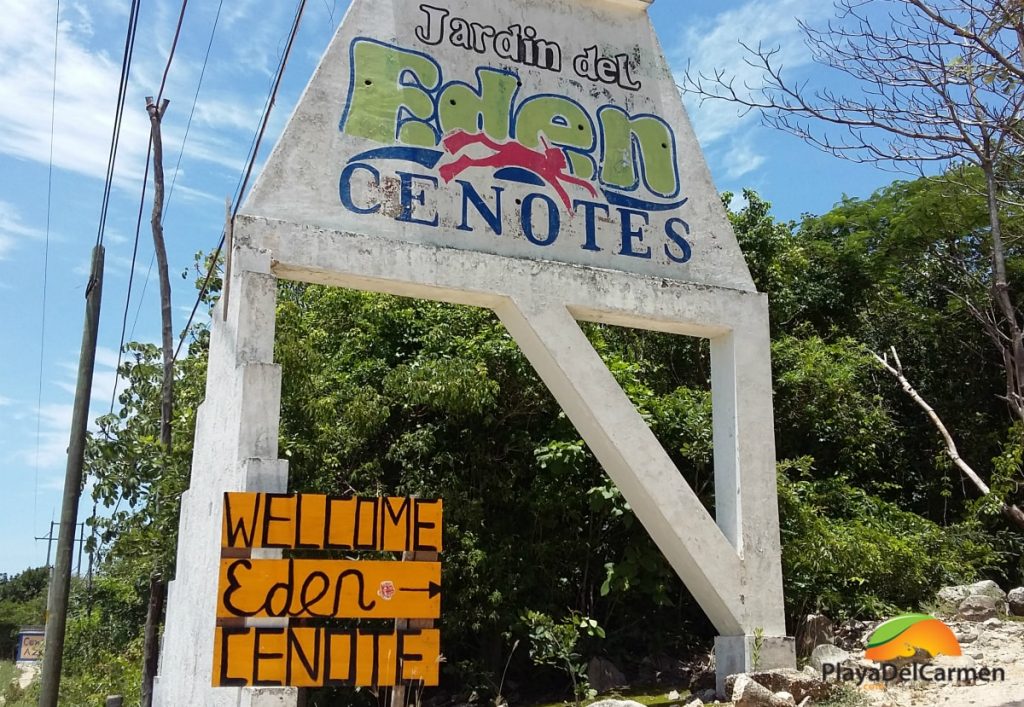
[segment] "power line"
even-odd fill
[[[131,66],[132,62],[140,8],[140,0],[133,0],[129,15],[129,22],[126,36],[117,104],[109,154],[100,218],[97,233],[96,245],[102,245],[108,212],[121,129]]]
[[[232,221],[237,215],[243,196],[248,186],[269,121],[286,67],[301,21],[307,0],[300,0],[294,17],[287,44],[281,58],[273,86],[265,106],[260,126],[254,140],[248,159],[248,163],[241,178],[231,215]],[[208,289],[218,259],[225,243],[225,234],[222,233],[219,243],[211,259],[204,281],[185,327],[182,332],[174,357],[177,360],[199,306]]]
[[[162,217],[165,222],[171,207],[177,178],[179,174],[185,148],[189,138],[198,100],[204,79],[222,11],[224,0],[220,0],[208,43],[192,105],[169,189],[166,206]],[[134,334],[144,301],[155,260],[155,253],[152,253],[149,265],[140,296],[139,301],[128,338],[133,338]]]
[[[51,103],[51,116],[46,208],[46,216],[42,289],[42,305],[40,331],[39,362],[39,375],[37,395],[37,412],[34,497],[33,502],[33,528],[38,510],[38,492],[39,462],[41,442],[41,412],[43,381],[48,284],[49,243],[51,222],[54,142],[59,39],[60,0],[56,1]]]
[[[118,357],[116,366],[110,406],[110,414],[114,411],[120,366],[122,362],[128,313],[130,306],[131,297],[141,231],[141,225],[148,184],[149,169],[152,156],[152,140],[150,140],[147,150],[146,160],[135,230],[132,257],[122,322],[121,333],[118,349]]]
[[[171,65],[173,61],[180,35],[185,13],[187,8],[188,0],[183,0],[179,15],[173,40],[163,74],[156,102],[158,107],[161,103]]]
[[[121,327],[120,339],[112,393],[111,392],[110,414],[114,411],[119,373],[123,357],[123,351],[127,327],[127,322],[135,274],[141,229],[141,224],[147,192],[150,162],[152,158],[153,144],[151,132],[148,143],[146,161],[134,237],[133,250]],[[169,73],[180,37],[188,0],[183,0],[179,14],[174,35],[162,76],[157,102],[160,106]]]
[[[190,112],[175,169],[168,192],[167,203],[164,213],[165,220],[170,208],[177,177],[179,172],[185,147],[188,141],[200,93],[204,79],[220,19],[224,0],[220,0],[212,28]]]

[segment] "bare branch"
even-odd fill
[[[906,377],[895,347],[889,347],[896,365],[891,365],[888,361],[888,355],[884,358],[873,352],[873,356],[885,370],[895,377],[906,394],[914,400],[925,412],[944,440],[947,454],[964,475],[972,482],[983,495],[991,494],[991,490],[975,471],[960,455],[954,440],[942,420],[926,400],[915,390]]]

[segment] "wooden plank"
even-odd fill
[[[289,559],[275,560],[243,559],[221,559],[218,592],[217,618],[284,617],[310,619],[348,618],[433,619],[440,617],[441,567],[438,562],[411,562]]]
[[[439,683],[440,637],[437,629],[396,631],[383,633],[330,627],[270,627],[217,628],[214,652],[213,687],[313,687],[340,686],[385,687],[401,681],[419,680],[430,687]]]
[[[390,707],[408,707],[410,703],[419,704],[418,699],[412,703],[408,698],[408,693],[416,690],[417,684],[411,680],[397,682],[392,690]],[[412,629],[432,629],[434,622],[429,619],[397,619],[395,623],[396,632]],[[403,554],[403,561],[410,562],[433,562],[438,560],[438,552],[408,552]],[[403,663],[400,657],[399,662],[401,667]],[[429,684],[420,682],[424,685]]]
[[[308,494],[224,493],[224,510],[222,520],[222,549],[255,548],[366,551],[442,551],[443,502],[439,499],[418,499],[403,497],[336,497]]]

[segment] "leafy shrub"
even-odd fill
[[[914,609],[931,598],[942,585],[968,582],[995,565],[999,557],[977,523],[967,522],[945,528],[849,485],[843,478],[812,481],[810,458],[780,464],[779,491],[787,606],[791,617],[811,611],[822,611],[836,620],[852,616],[873,617]]]

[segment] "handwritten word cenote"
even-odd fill
[[[332,627],[297,627],[281,628],[251,627],[226,627],[216,629],[213,684],[220,687],[270,687],[391,686],[404,681],[417,680],[430,687],[439,683],[440,637],[437,629],[409,629],[382,633]]]
[[[371,498],[353,497],[343,498],[305,494],[225,493],[221,546],[228,548],[284,548],[330,550],[401,551],[442,551],[442,501],[408,498]]]

